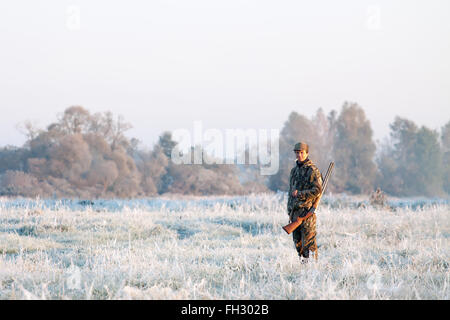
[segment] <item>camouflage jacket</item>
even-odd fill
[[[289,188],[287,209],[290,216],[292,219],[293,214],[299,211],[305,211],[310,209],[315,201],[322,191],[322,175],[318,169],[311,160],[307,159],[302,163],[298,163],[296,160],[296,165],[291,169],[289,181]],[[293,196],[292,193],[294,190],[298,190],[297,198]]]

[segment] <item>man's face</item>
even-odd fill
[[[308,156],[308,152],[307,154],[306,150],[297,150],[295,151],[294,151],[296,155],[296,159],[301,162],[302,161],[306,160]]]

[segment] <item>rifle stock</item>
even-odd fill
[[[321,198],[324,193],[326,188],[332,171],[334,166],[334,162],[330,162],[327,172],[324,179],[322,191],[320,195],[318,196],[310,210],[304,217],[298,217],[296,221],[294,221],[287,225],[282,227],[286,232],[288,234],[292,233],[295,229],[296,229],[308,218],[314,214],[320,202]]]
[[[312,210],[308,212],[308,214],[303,217],[298,217],[296,221],[294,221],[289,224],[285,226],[283,226],[283,229],[287,232],[285,233],[290,234],[302,224],[304,220],[305,220],[314,214],[314,211]]]

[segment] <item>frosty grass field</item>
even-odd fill
[[[0,299],[450,299],[449,263],[450,209],[449,201],[405,200],[390,201],[392,209],[377,209],[370,206],[358,206],[352,197],[324,197],[318,215],[318,228],[319,259],[302,266],[293,247],[292,238],[283,231],[281,226],[287,223],[285,194],[245,196],[244,197],[128,200],[94,201],[0,199]]]

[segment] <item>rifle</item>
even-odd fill
[[[303,217],[298,217],[296,221],[294,221],[289,224],[285,226],[283,226],[283,229],[289,234],[293,232],[296,228],[300,226],[303,222],[305,220],[314,214],[320,202],[322,196],[325,191],[331,174],[334,166],[334,162],[330,162],[327,172],[325,176],[324,181],[322,187],[322,191],[315,201],[309,212]]]

